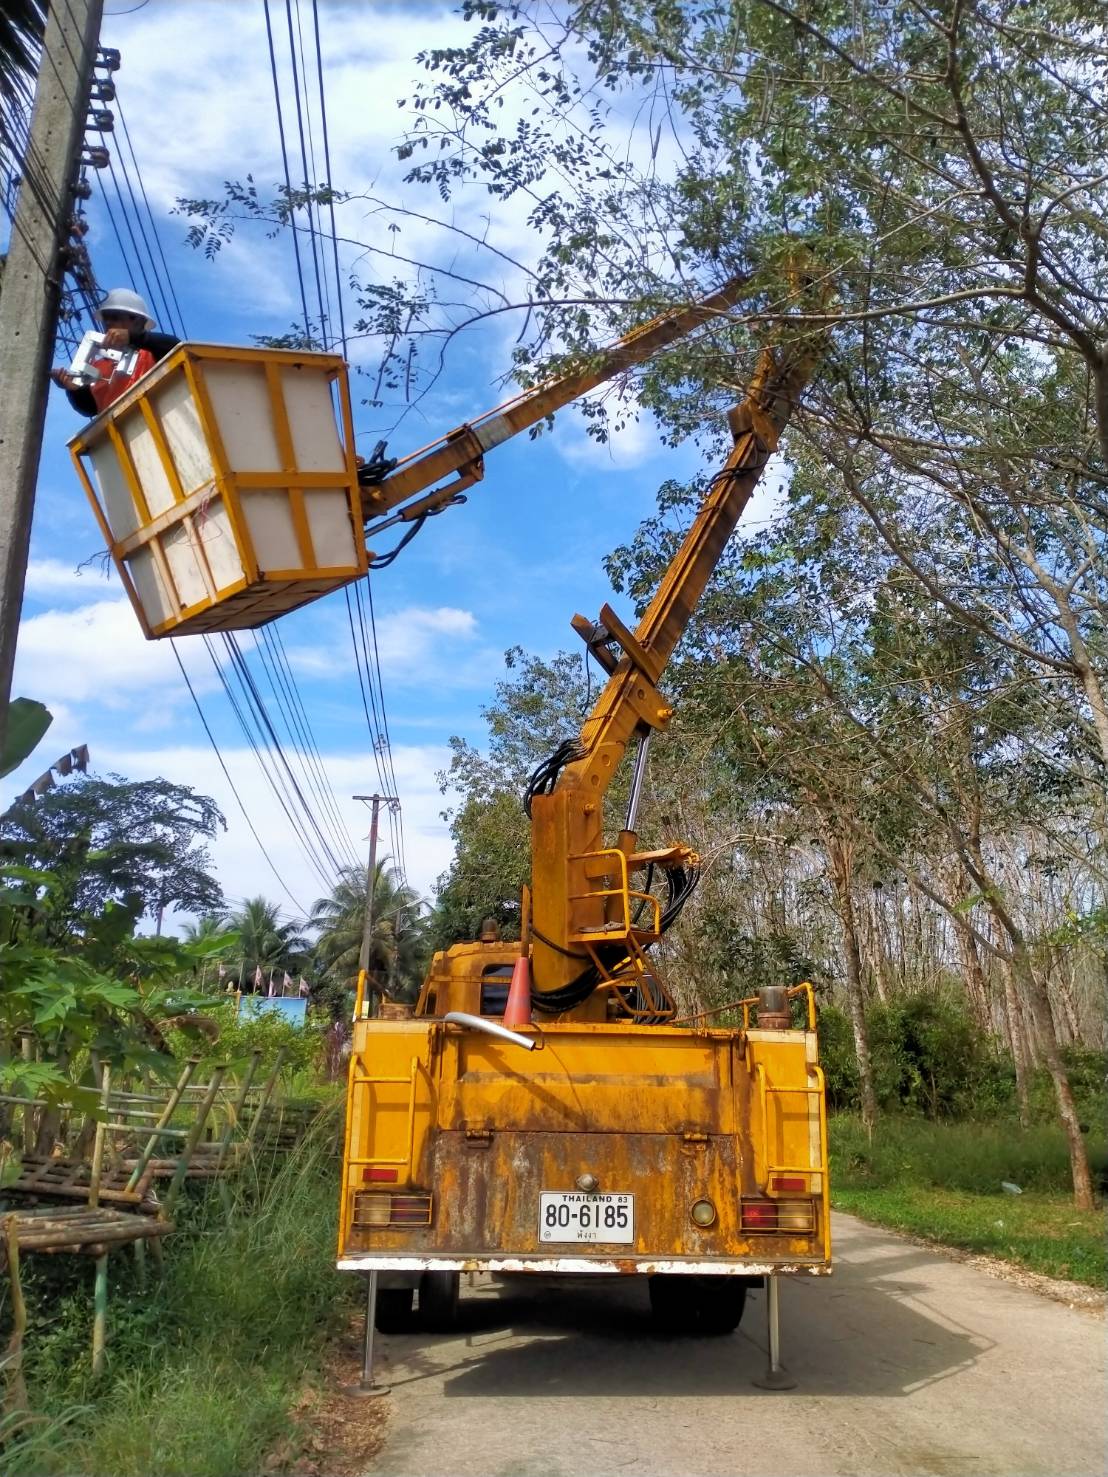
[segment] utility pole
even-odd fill
[[[73,209],[73,188],[85,126],[104,0],[50,0],[22,177],[0,297],[0,561],[0,746],[4,739],[28,557],[34,501],[64,271],[63,250]]]
[[[375,795],[356,795],[352,798],[372,805],[366,902],[363,923],[363,931],[359,957],[358,993],[360,998],[364,999],[367,987],[373,925],[376,859],[379,824],[379,811],[382,804],[398,806],[400,801],[395,797]]]

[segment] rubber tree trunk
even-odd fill
[[[1093,1189],[1086,1143],[1081,1130],[1070,1084],[1058,1041],[1051,1007],[1045,983],[1038,977],[1021,939],[1013,961],[1015,975],[1024,982],[1044,1059],[1054,1087],[1059,1116],[1068,1144],[1076,1209],[1092,1211],[1095,1207]]]
[[[1068,1144],[1075,1205],[1080,1210],[1094,1210],[1093,1189],[1086,1144],[1081,1132],[1071,1087],[1061,1054],[1046,986],[1035,970],[1021,929],[1004,904],[999,890],[989,890],[989,906],[994,918],[1011,944],[1011,970],[1005,974],[1010,979],[1015,1008],[1018,1013],[1020,989],[1028,1002],[1042,1054],[1054,1087],[1059,1119]]]
[[[852,891],[853,869],[853,849],[850,844],[828,833],[826,843],[837,913],[842,927],[848,1006],[858,1064],[862,1120],[867,1132],[872,1134],[877,1120],[877,1106],[864,1009],[861,957]]]

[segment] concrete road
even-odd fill
[[[392,1386],[390,1431],[373,1476],[590,1477],[594,1474],[649,1474],[653,1477],[826,1474],[1004,1474],[1100,1474],[1105,1472],[1105,1328],[1094,1312],[1075,1310],[844,1216],[835,1225],[836,1272],[831,1279],[788,1279],[781,1288],[783,1360],[799,1384],[791,1393],[765,1393],[750,1382],[765,1366],[765,1298],[760,1289],[750,1296],[740,1332],[724,1339],[662,1339],[651,1332],[645,1284],[638,1279],[483,1279],[464,1293],[458,1334],[447,1337],[412,1335],[379,1338],[379,1377]]]

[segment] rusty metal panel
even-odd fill
[[[687,1259],[691,1267],[718,1263],[739,1271],[762,1265],[825,1269],[829,1264],[824,1120],[810,1033],[651,1028],[573,1021],[543,1027],[542,1049],[529,1053],[431,1019],[359,1022],[355,1031],[339,1251],[340,1265],[392,1267],[404,1256],[431,1265],[534,1268],[566,1262],[639,1269]],[[598,1180],[600,1192],[635,1195],[634,1245],[540,1242],[538,1218],[541,1192],[572,1192],[583,1174]],[[741,1232],[740,1199],[765,1194],[773,1170],[804,1168],[815,1214],[811,1234]],[[391,1191],[429,1194],[434,1206],[428,1225],[390,1225],[383,1206],[373,1207],[371,1197]],[[718,1214],[707,1229],[694,1225],[689,1210],[697,1199],[710,1199]],[[373,1166],[396,1168],[394,1185],[379,1184]]]

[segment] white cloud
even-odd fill
[[[132,726],[166,722],[168,706],[187,698],[169,641],[145,641],[127,598],[113,595],[72,609],[49,608],[21,622],[15,669],[15,690],[42,700],[55,712],[61,706],[93,702],[112,710],[129,710]],[[202,691],[212,680],[198,664],[202,655],[194,643],[185,643],[179,649]]]
[[[261,841],[255,840],[212,750],[200,746],[186,745],[151,749],[100,748],[93,755],[95,770],[136,776],[159,775],[212,796],[224,812],[229,827],[212,845],[215,869],[226,895],[235,900],[260,894],[281,902],[290,912],[305,910],[326,891],[324,880],[305,854],[251,751],[241,748],[223,748],[223,758]],[[442,746],[397,746],[393,752],[393,765],[402,801],[402,825],[409,882],[421,895],[428,895],[435,879],[449,863],[453,846],[440,813],[445,803],[433,776],[449,763],[449,751]],[[342,823],[343,851],[325,827],[332,849],[344,859],[355,857],[364,864],[368,854],[369,809],[352,797],[357,793],[374,793],[381,788],[371,752],[324,752],[322,757]],[[392,853],[392,840],[387,820],[382,827],[379,856]]]
[[[70,596],[85,600],[96,599],[111,593],[111,578],[109,572],[94,563],[81,569],[56,557],[33,558],[29,561],[24,592],[29,596],[56,598]]]
[[[471,611],[447,606],[432,607],[411,605],[376,617],[376,627],[379,659],[383,677],[398,683],[424,682],[432,672],[446,682],[466,681],[467,657],[473,654],[472,644],[477,634],[477,621]],[[345,673],[352,680],[349,628],[338,615],[328,614],[328,626],[335,639],[288,646],[289,663],[299,677],[320,678]]]

